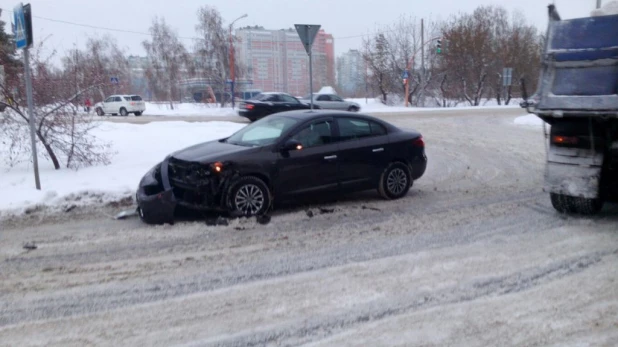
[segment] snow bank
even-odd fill
[[[212,122],[198,123],[176,122],[154,122],[142,125],[136,125],[120,123],[103,122],[92,134],[103,140],[112,142],[114,149],[117,153],[112,159],[112,165],[91,167],[75,171],[67,169],[54,170],[52,164],[39,156],[42,191],[37,191],[34,187],[34,176],[31,166],[27,163],[10,169],[4,162],[0,160],[0,172],[2,176],[0,183],[0,211],[5,210],[19,212],[34,205],[60,206],[67,205],[84,205],[118,200],[127,197],[132,197],[141,177],[153,166],[171,152],[194,144],[227,136],[243,127],[243,125],[230,122]]]
[[[324,86],[319,90],[317,94],[333,94],[337,95],[337,93],[333,87],[329,86]]]
[[[514,121],[515,124],[520,125],[539,127],[543,125],[544,122],[538,116],[531,114],[529,114],[529,115],[517,117]]]
[[[482,100],[480,106],[470,106],[463,104],[453,107],[439,108],[441,107],[406,107],[402,105],[394,106],[385,105],[377,98],[349,98],[345,100],[357,102],[361,107],[361,112],[392,113],[423,111],[433,111],[464,110],[472,110],[482,108],[520,108],[519,104],[519,100],[512,99],[509,105],[498,105],[495,100]]]
[[[189,103],[175,103],[173,110],[168,103],[158,103],[146,102],[146,110],[144,114],[150,116],[236,116],[236,109],[229,107],[221,107],[217,104]]]
[[[610,1],[602,6],[601,8],[593,10],[591,13],[591,16],[600,16],[613,15],[617,15],[618,13],[618,1]]]

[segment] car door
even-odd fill
[[[322,95],[317,95],[315,99],[316,104],[318,105],[323,109],[333,109],[333,107],[330,96],[325,94],[320,94]]]
[[[292,110],[305,109],[306,107],[297,99],[289,95],[283,94],[280,95],[280,96],[282,100],[282,105],[284,105],[284,109],[287,110]]]
[[[348,107],[346,102],[343,99],[336,95],[330,95],[330,98],[332,105],[333,108],[339,110],[347,110]]]
[[[334,121],[332,117],[325,117],[306,124],[286,138],[283,143],[290,139],[298,141],[302,144],[302,149],[280,152],[277,166],[276,195],[286,198],[323,193],[338,192],[338,145],[335,140]]]
[[[109,97],[103,102],[103,108],[105,113],[112,113],[113,111],[112,107],[114,102],[115,97],[113,96]]]
[[[374,188],[378,182],[380,174],[388,164],[390,155],[388,146],[388,137],[386,128],[377,122],[365,118],[341,116],[336,118],[336,122],[338,134],[339,152],[338,156],[339,168],[339,176],[342,189],[346,191],[350,191]]]

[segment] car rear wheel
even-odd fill
[[[571,214],[592,215],[597,213],[603,208],[603,200],[599,198],[593,199],[569,196],[561,194],[550,193],[550,197],[552,205],[558,212],[562,213]]]
[[[142,114],[142,112],[135,112],[135,114],[134,112],[135,116],[141,116]]]
[[[231,185],[228,196],[228,208],[233,215],[242,216],[252,216],[265,214],[270,209],[272,200],[270,190],[263,180],[253,176],[246,176],[240,178]]]
[[[348,109],[349,112],[357,112],[359,111],[358,107],[354,106],[350,106]]]
[[[104,116],[105,114],[101,108],[97,108],[96,111],[97,115],[100,116]]]
[[[120,111],[120,115],[124,117],[129,115],[128,114],[128,113],[126,109],[125,108],[121,108]]]
[[[394,162],[389,164],[382,174],[379,181],[378,190],[379,194],[385,199],[397,199],[406,195],[413,184],[409,167],[400,162]]]

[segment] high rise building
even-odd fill
[[[238,62],[246,69],[248,75],[246,78],[252,80],[252,88],[264,91],[278,91],[285,92],[298,96],[303,96],[309,94],[309,59],[295,29],[268,30],[258,27],[237,28],[236,34],[238,41],[236,45]],[[313,62],[313,73],[314,91],[319,89],[323,86],[334,85],[335,81],[334,41],[333,36],[320,30],[317,35],[312,48]]]
[[[364,89],[365,69],[365,64],[361,52],[357,50],[352,49],[341,55],[337,60],[337,69],[338,85],[340,93],[345,96],[356,96]]]

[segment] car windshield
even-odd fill
[[[226,142],[234,145],[258,147],[259,146],[266,146],[275,143],[280,137],[284,133],[297,123],[298,123],[298,120],[286,117],[281,117],[269,118],[267,117],[249,125],[235,133],[226,140]]]

